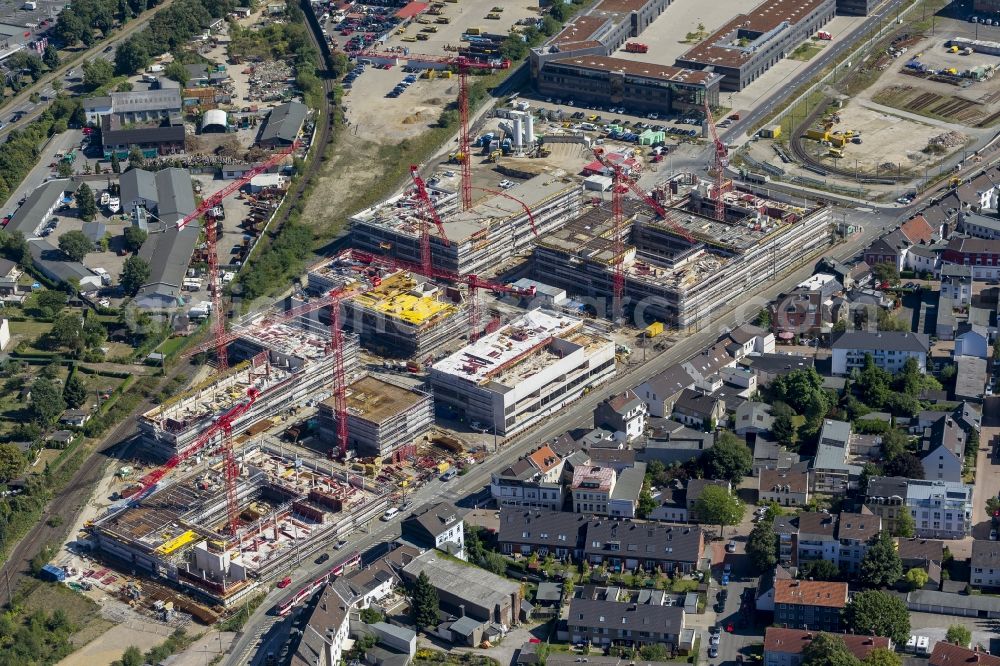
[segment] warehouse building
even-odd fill
[[[766,0],[747,14],[737,15],[703,41],[676,59],[675,66],[710,71],[723,75],[720,88],[724,91],[739,91],[751,84],[834,17],[837,7],[837,0]]]
[[[542,309],[531,311],[431,366],[429,379],[434,395],[436,411],[447,418],[478,423],[484,428],[503,436],[515,434],[556,412],[594,387],[610,379],[615,371],[615,342],[603,334],[584,325],[583,320]]]
[[[245,399],[250,388],[254,388],[261,393],[251,409],[233,423],[233,436],[238,435],[290,409],[329,395],[333,381],[333,365],[329,348],[329,331],[324,335],[306,330],[299,321],[283,322],[269,319],[266,313],[241,323],[238,338],[229,346],[230,369],[201,383],[142,414],[138,425],[143,443],[156,455],[167,458],[189,447],[218,416]],[[349,381],[359,367],[359,347],[356,335],[344,335],[344,368]]]
[[[302,103],[293,101],[282,104],[276,107],[271,111],[262,127],[258,140],[258,145],[265,148],[275,148],[291,146],[298,137],[308,113],[308,108]]]
[[[433,402],[430,395],[419,390],[407,388],[370,376],[356,381],[347,388],[348,431],[348,447],[362,457],[388,457],[401,447],[412,444],[427,433],[433,423]],[[335,399],[331,397],[319,403],[319,421],[322,440],[330,447],[336,446],[337,419]]]
[[[542,174],[517,184],[503,195],[487,194],[466,211],[457,210],[457,179],[453,188],[432,179],[428,182],[428,192],[443,223],[447,240],[442,238],[438,229],[432,224],[429,231],[432,260],[435,268],[455,273],[484,275],[515,255],[530,249],[534,241],[532,219],[539,235],[560,227],[575,215],[581,204],[581,186],[563,172]],[[423,220],[419,213],[415,192],[411,190],[357,213],[350,218],[352,245],[362,250],[420,264],[420,233]],[[524,206],[531,210],[530,217]]]
[[[72,195],[78,187],[77,183],[69,179],[57,179],[46,182],[32,191],[14,213],[4,229],[9,233],[21,233],[27,240],[36,237],[58,207],[63,204],[67,197]]]
[[[670,221],[653,218],[633,200],[626,200],[625,287],[626,305],[642,302],[645,319],[663,321],[672,327],[688,327],[711,318],[732,303],[732,296],[776,277],[827,246],[831,236],[830,209],[823,207],[805,209],[735,191],[724,194],[727,222],[720,222],[697,212],[711,203],[704,185],[668,209]],[[564,228],[540,238],[533,259],[533,270],[540,279],[565,288],[572,296],[589,297],[599,312],[611,304],[615,260],[610,209],[606,203],[591,207]]]

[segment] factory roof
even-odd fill
[[[49,277],[64,283],[68,282],[72,279],[81,280],[85,278],[94,276],[94,273],[87,268],[82,263],[67,260],[66,255],[56,246],[43,239],[34,239],[29,242],[29,250],[34,264]]]
[[[719,74],[686,68],[624,59],[610,56],[590,55],[577,55],[550,61],[555,64],[564,64],[586,69],[603,72],[616,72],[635,77],[693,85],[707,86],[723,77]]]
[[[145,298],[155,295],[170,296],[173,300],[180,297],[184,278],[193,252],[199,238],[200,226],[197,222],[192,222],[182,229],[172,226],[162,233],[150,234],[140,249],[139,255],[149,263],[150,275],[147,283],[142,286],[135,299],[141,304]]]
[[[38,228],[46,219],[47,215],[67,193],[75,192],[77,185],[74,181],[67,179],[50,180],[32,191],[21,206],[15,212],[4,229],[9,233],[20,232],[27,238],[31,237],[37,232]]]
[[[117,115],[106,115],[101,117],[102,139],[105,146],[112,146],[122,144],[170,143],[183,143],[185,138],[184,125],[169,119],[153,121],[144,125],[135,126],[128,124],[123,124]]]
[[[383,316],[401,320],[410,325],[419,326],[442,319],[458,312],[457,305],[437,299],[438,290],[431,282],[418,282],[410,273],[400,272],[385,277],[380,285],[354,297],[352,302],[363,308],[369,309]]]
[[[150,89],[141,91],[115,92],[110,93],[111,104],[113,113],[123,113],[171,110],[180,111],[182,102],[179,89],[171,89]]]
[[[415,389],[405,388],[372,376],[365,376],[347,387],[347,408],[350,416],[378,424],[383,423],[405,412],[429,398],[427,394]],[[320,403],[335,410],[335,398],[331,397]]]
[[[505,370],[523,363],[536,353],[544,350],[553,339],[565,337],[582,329],[582,320],[543,309],[529,311],[493,333],[482,337],[475,342],[432,365],[434,371],[457,376],[478,383],[484,383],[496,377]],[[553,355],[551,361],[559,360],[559,356]]]
[[[429,550],[416,557],[404,568],[404,572],[415,577],[422,572],[428,577],[432,586],[478,606],[488,608],[503,607],[520,594],[520,583],[509,581],[488,571],[448,558],[433,550]]]
[[[306,117],[308,110],[304,104],[292,101],[277,106],[270,113],[260,134],[259,143],[278,141],[292,143],[296,138]]]

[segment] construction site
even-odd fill
[[[566,289],[577,295],[608,302],[615,296],[616,267],[621,266],[624,306],[642,301],[644,314],[674,327],[687,328],[711,319],[714,314],[731,303],[734,294],[739,294],[777,276],[825,248],[833,238],[829,208],[821,207],[805,209],[733,189],[723,192],[724,213],[720,216],[711,214],[716,204],[712,184],[699,180],[689,192],[671,196],[665,187],[653,192],[670,201],[660,215],[629,198],[623,205],[620,247],[616,248],[613,207],[604,202],[593,203],[563,229],[540,238],[533,259],[532,272],[537,278]]]
[[[460,206],[459,184],[453,175],[440,174],[427,181],[427,190],[441,224],[430,231],[430,253],[434,267],[460,275],[489,275],[502,263],[522,253],[530,252],[535,237],[560,227],[574,215],[581,205],[582,188],[579,181],[561,172],[537,175],[502,191],[476,191],[469,207]],[[350,217],[352,245],[362,250],[409,262],[421,263],[421,229],[425,218],[420,214],[419,189],[413,188]]]
[[[199,438],[208,426],[245,398],[252,388],[261,395],[249,409],[231,424],[234,437],[248,430],[263,431],[274,425],[273,420],[292,414],[307,403],[314,402],[330,394],[334,378],[329,328],[323,332],[307,329],[305,316],[294,316],[290,321],[267,313],[250,318],[236,326],[228,341],[228,355],[237,364],[142,414],[138,426],[144,443],[157,457],[168,458],[182,452]],[[357,372],[359,347],[356,335],[345,335],[343,346],[344,370],[348,377]]]
[[[469,423],[475,428],[508,436],[527,428],[611,378],[615,374],[616,344],[609,336],[578,318],[548,310],[532,310],[432,365],[428,374],[437,412],[442,417]]]
[[[172,484],[155,490],[142,499],[114,509],[88,526],[96,548],[126,571],[138,569],[181,588],[209,607],[229,608],[247,599],[260,585],[380,514],[388,504],[383,488],[366,486],[362,477],[320,463],[282,455],[280,449],[261,440],[244,445],[237,455],[238,473],[236,498],[239,527],[233,532],[228,521],[224,455],[209,455]]]

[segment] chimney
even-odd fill
[[[464,604],[460,604],[460,613],[461,613],[460,617],[463,618],[465,617],[465,606]]]

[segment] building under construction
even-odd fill
[[[433,401],[430,395],[419,390],[403,387],[368,375],[352,384],[347,388],[348,433],[348,446],[363,457],[388,457],[401,448],[413,444],[427,433],[433,424]],[[337,442],[336,404],[332,397],[319,403],[319,416],[320,436],[323,442],[332,448]]]
[[[138,502],[115,507],[88,527],[97,548],[118,562],[125,571],[137,570],[181,588],[203,603],[230,608],[246,600],[263,583],[286,572],[317,549],[328,545],[380,514],[388,504],[387,496],[380,488],[364,487],[363,477],[330,471],[323,463],[284,457],[279,449],[260,441],[248,444],[239,451],[240,476],[236,484],[241,523],[236,535],[227,534],[227,511],[220,458],[206,457],[199,470],[160,488]]]
[[[738,191],[725,192],[726,222],[721,222],[702,214],[701,210],[714,210],[714,201],[707,197],[709,185],[704,183],[667,209],[669,220],[661,220],[636,200],[625,200],[625,235],[624,254],[626,306],[642,303],[644,317],[684,328],[708,321],[734,303],[732,298],[778,276],[820,251],[829,243],[833,232],[829,207],[801,208]],[[610,312],[616,259],[610,204],[594,205],[563,228],[539,239],[532,266],[537,278],[565,288],[573,295],[595,299],[595,309]]]
[[[448,418],[477,424],[485,429],[507,437],[528,428],[613,376],[615,372],[615,343],[609,337],[585,324],[583,320],[544,309],[530,310],[517,319],[436,363],[431,367],[429,377],[438,413]]]
[[[436,269],[462,274],[488,275],[503,262],[520,253],[530,251],[535,238],[531,222],[539,235],[559,228],[576,215],[582,204],[580,183],[561,172],[534,176],[501,193],[492,194],[474,190],[475,195],[484,195],[467,211],[459,210],[456,191],[429,180],[429,193],[443,225],[447,239],[442,238],[434,223],[430,223],[430,242],[433,265]],[[389,256],[417,264],[421,264],[420,247],[422,219],[416,194],[409,191],[355,214],[351,219],[351,241],[354,246],[369,252]]]
[[[157,456],[167,458],[189,447],[217,417],[245,398],[249,388],[256,388],[261,394],[249,411],[233,422],[233,436],[250,429],[266,429],[268,420],[328,395],[332,391],[334,365],[331,361],[329,329],[307,330],[304,318],[286,321],[264,314],[238,324],[239,337],[230,344],[229,357],[234,366],[221,375],[216,375],[141,415],[138,426],[144,443]],[[359,347],[357,337],[347,333],[344,337],[344,367],[349,381],[359,366]]]
[[[468,317],[465,300],[466,293],[454,287],[443,288],[422,276],[408,272],[362,265],[353,259],[348,250],[311,268],[308,273],[308,292],[319,298],[332,291],[358,286],[360,293],[342,301],[341,319],[344,327],[358,335],[363,346],[383,356],[422,359],[436,349],[468,331]],[[320,310],[310,316],[307,325],[318,333],[329,327],[328,310]],[[305,302],[304,298],[293,299],[293,306]]]

